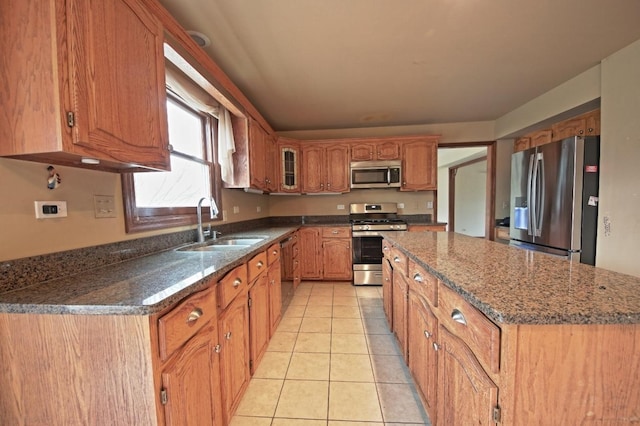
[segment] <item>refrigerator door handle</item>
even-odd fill
[[[527,176],[527,231],[528,235],[533,235],[533,217],[534,213],[533,209],[534,205],[533,196],[534,194],[532,186],[533,184],[533,175],[535,164],[535,154],[531,154],[529,160],[529,164]]]
[[[544,157],[542,152],[537,154],[537,187],[537,194],[538,198],[536,201],[536,217],[535,236],[541,236],[542,233],[544,214],[545,188]]]

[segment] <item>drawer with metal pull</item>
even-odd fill
[[[400,272],[407,277],[408,267],[408,259],[406,255],[399,249],[395,247],[391,247],[391,254],[390,259],[392,267]]]
[[[248,280],[250,284],[263,272],[267,270],[267,252],[263,251],[253,257],[248,263]]]
[[[410,280],[410,287],[415,291],[420,294],[433,306],[438,306],[437,297],[438,281],[436,277],[429,273],[421,266],[412,260],[409,260],[409,271],[408,276]]]
[[[267,259],[268,265],[270,265],[277,261],[279,261],[281,256],[281,248],[280,243],[275,243],[270,246],[267,250]]]
[[[193,294],[183,301],[170,311],[159,318],[158,322],[159,344],[160,356],[163,361],[168,358],[194,335],[211,319],[216,317],[216,287],[212,285],[209,289]]]
[[[346,226],[342,227],[322,227],[322,238],[351,238],[351,228]]]
[[[499,372],[500,362],[500,329],[483,314],[460,296],[441,282],[438,282],[438,307],[440,323],[446,327],[450,332],[459,337],[468,345],[483,366],[493,373]]]
[[[223,309],[240,293],[248,288],[248,280],[246,263],[237,267],[228,273],[221,279],[219,281],[218,286],[218,304],[221,309]]]

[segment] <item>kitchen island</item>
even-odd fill
[[[629,424],[640,421],[640,279],[634,277],[455,233],[421,233],[398,232],[385,234],[385,311],[434,425],[499,423],[515,425],[549,424]]]

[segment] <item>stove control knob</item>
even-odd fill
[[[364,230],[370,230],[370,225],[364,225]]]

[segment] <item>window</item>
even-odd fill
[[[191,224],[196,223],[196,205],[201,197],[213,197],[220,208],[220,200],[219,168],[214,158],[218,120],[211,115],[193,109],[176,96],[169,94],[167,102],[167,110],[169,133],[169,141],[172,147],[170,172],[154,172],[132,173],[122,175],[126,225],[127,232],[136,232]]]

